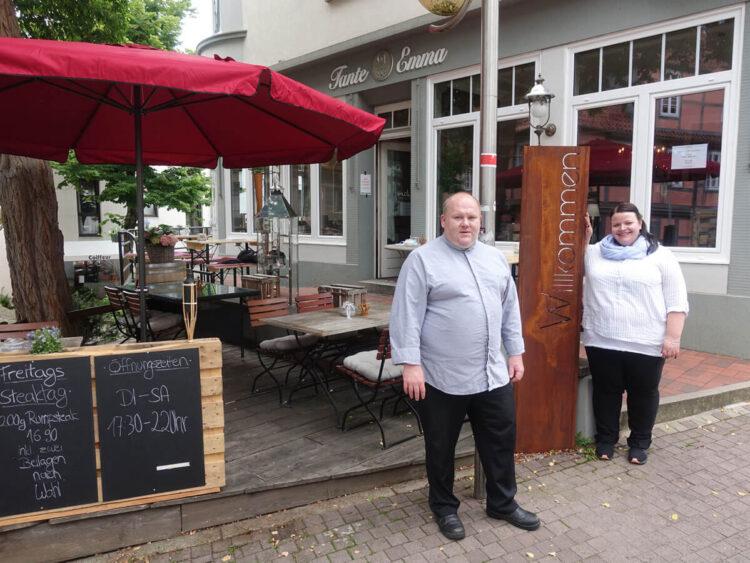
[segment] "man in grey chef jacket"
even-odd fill
[[[524,346],[517,293],[507,261],[498,249],[478,242],[481,217],[479,202],[467,192],[458,192],[445,201],[441,217],[442,235],[412,252],[404,263],[398,279],[391,312],[390,331],[393,362],[403,365],[404,390],[417,404],[424,431],[430,506],[442,534],[451,540],[464,539],[465,531],[458,514],[459,501],[453,493],[455,448],[463,421],[468,413],[479,455],[486,475],[487,515],[526,530],[536,530],[540,525],[539,517],[517,505],[514,458],[515,440],[515,410],[512,383],[522,380],[524,369],[522,357]],[[508,352],[507,363],[500,345]]]

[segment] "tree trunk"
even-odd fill
[[[50,167],[44,161],[8,155],[0,155],[0,199],[6,243],[6,248],[17,321],[22,322],[34,322],[52,320],[59,322],[64,335],[72,330],[66,314],[71,305],[70,292],[64,269],[64,249],[63,236],[58,226],[56,192]],[[13,3],[9,0],[0,0],[0,36],[20,36]],[[11,107],[1,111],[12,111]]]

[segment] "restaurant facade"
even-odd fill
[[[619,201],[632,201],[640,208],[651,231],[678,256],[688,284],[692,314],[683,338],[685,347],[748,357],[749,332],[741,321],[750,313],[750,149],[746,131],[750,125],[750,92],[743,68],[750,44],[744,29],[748,17],[746,2],[711,0],[655,3],[642,0],[624,3],[613,0],[523,1],[504,0],[500,5],[498,67],[496,212],[494,229],[498,246],[518,249],[524,146],[538,143],[530,130],[525,96],[540,74],[553,94],[550,118],[555,133],[541,135],[540,144],[590,146],[589,209],[600,237],[607,233],[609,211]],[[463,189],[479,196],[480,2],[474,2],[461,24],[446,33],[428,33],[427,25],[437,19],[423,11],[416,0],[376,2],[356,1],[248,3],[237,0],[214,0],[214,34],[197,46],[200,54],[227,56],[269,66],[328,94],[386,118],[386,128],[377,146],[345,161],[250,170],[216,170],[214,223],[221,237],[242,236],[257,229],[253,217],[270,185],[280,186],[299,215],[299,272],[302,284],[396,277],[406,252],[387,247],[405,241],[438,237],[440,205],[447,195]],[[322,32],[317,44],[294,37],[297,20]],[[270,59],[270,53],[279,53],[285,60]]]

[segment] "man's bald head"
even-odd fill
[[[466,249],[472,246],[477,240],[481,222],[481,215],[479,202],[470,194],[466,192],[457,192],[445,200],[441,217],[441,224],[445,238],[458,247]]]

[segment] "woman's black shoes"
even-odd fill
[[[532,531],[538,529],[541,523],[540,520],[534,512],[527,511],[520,507],[517,507],[516,510],[508,514],[503,514],[487,511],[487,515],[491,518],[495,519],[504,520],[517,527],[525,530]]]
[[[460,540],[465,538],[465,529],[460,519],[457,514],[449,514],[442,517],[436,517],[438,526],[441,533],[447,538],[451,540]]]
[[[628,459],[631,464],[638,465],[644,465],[647,461],[648,456],[646,450],[639,448],[630,447],[628,455]]]
[[[597,444],[595,449],[597,459],[605,461],[611,461],[614,457],[614,444]]]

